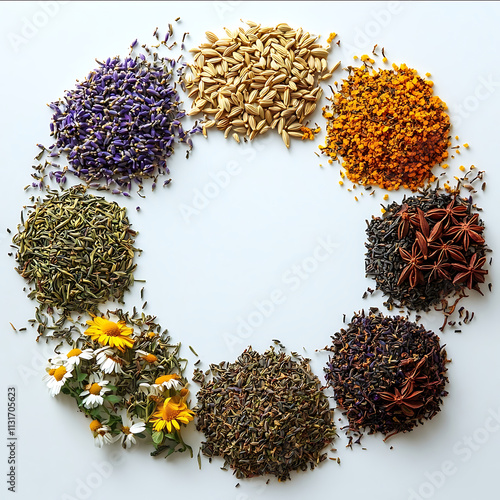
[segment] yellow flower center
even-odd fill
[[[67,358],[75,357],[80,355],[81,353],[82,355],[82,350],[81,350],[77,348],[70,350],[67,354]]]
[[[95,395],[99,395],[102,388],[99,384],[95,383],[93,383],[89,389],[89,393]]]
[[[93,420],[90,424],[89,426],[92,432],[96,432],[101,426],[101,423],[97,420]]]
[[[127,426],[122,426],[121,429],[123,433],[127,435],[130,434],[130,428]]]
[[[120,328],[118,324],[111,321],[107,320],[102,327],[102,331],[105,335],[113,337],[117,336],[121,336],[121,332]]]
[[[145,356],[143,356],[143,359],[149,363],[153,363],[157,361],[157,357],[153,354],[149,353]]]
[[[66,368],[64,366],[60,366],[56,369],[55,369],[53,374],[52,374],[54,377],[58,382],[61,381],[64,376],[67,372]]]
[[[50,369],[48,372],[48,374],[52,376],[52,374],[53,376],[56,370],[54,369]]]
[[[168,401],[167,403],[163,405],[162,412],[162,416],[163,420],[167,421],[171,421],[176,419],[182,411],[182,409],[178,405],[172,404]]]
[[[178,380],[180,379],[179,375],[174,373],[174,374],[160,376],[155,380],[155,384],[159,385],[163,383],[175,379],[173,380]]]
[[[146,335],[150,338],[154,338],[157,334],[154,332],[150,332]]]

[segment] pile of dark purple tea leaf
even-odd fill
[[[290,356],[271,348],[262,355],[250,348],[242,353],[234,363],[224,362],[210,365],[212,380],[202,382],[202,386],[197,395],[197,429],[203,431],[207,440],[202,443],[202,453],[209,457],[222,456],[225,461],[224,466],[232,468],[237,478],[246,478],[270,474],[282,481],[289,479],[291,471],[312,469],[326,458],[326,453],[321,453],[325,446],[332,442],[336,434],[331,410],[327,398],[322,391],[319,379],[311,372],[308,361],[295,353]]]
[[[342,329],[332,337],[332,345],[325,348],[332,353],[325,369],[328,386],[333,388],[337,404],[344,411],[349,423],[347,434],[352,442],[353,434],[360,436],[367,429],[369,434],[382,433],[387,438],[398,433],[411,431],[414,427],[435,416],[440,410],[442,398],[446,396],[445,385],[448,381],[446,374],[446,353],[435,334],[401,316],[385,317],[374,307],[367,316],[363,311],[354,315],[346,330]]]
[[[424,190],[417,195],[403,199],[402,203],[394,202],[386,207],[382,217],[374,217],[367,224],[367,235],[365,267],[366,275],[375,279],[377,288],[388,296],[386,307],[405,307],[410,310],[427,311],[433,306],[441,304],[446,316],[456,304],[449,307],[447,297],[465,297],[467,290],[475,290],[482,294],[479,286],[485,282],[487,248],[483,234],[485,228],[471,196],[463,197],[456,191],[449,193],[436,188]]]
[[[54,313],[59,310],[62,320],[71,312],[97,311],[97,305],[113,300],[123,303],[124,294],[134,282],[134,273],[136,266],[134,259],[137,249],[134,244],[137,232],[132,230],[126,213],[126,209],[101,197],[86,194],[86,186],[78,185],[61,192],[49,190],[43,199],[37,199],[32,206],[27,207],[27,219],[21,212],[21,223],[12,241],[17,248],[15,257],[18,264],[17,271],[33,287],[27,297],[38,300],[41,310],[36,312],[41,334],[47,323],[47,317],[39,312]]]
[[[65,184],[67,171],[92,187],[111,190],[116,194],[122,193],[128,195],[134,184],[141,189],[143,179],[153,178],[153,189],[159,174],[169,174],[167,160],[174,152],[175,144],[182,142],[192,147],[191,135],[202,130],[195,124],[188,132],[183,129],[181,121],[185,115],[173,78],[173,71],[176,66],[179,73],[184,65],[175,60],[160,56],[156,50],[143,45],[143,51],[134,55],[138,47],[136,40],[131,46],[131,54],[124,58],[117,56],[98,63],[98,67],[61,98],[49,105],[53,113],[50,129],[55,142],[48,150],[39,145],[43,150],[37,159],[41,159],[45,150],[51,160],[65,154],[70,165],[61,169],[59,165],[48,162],[35,168],[43,174],[48,164],[57,169],[49,172],[49,176],[61,184]],[[166,44],[171,30],[155,48]],[[164,184],[170,183],[170,178]]]

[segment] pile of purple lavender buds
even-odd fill
[[[66,172],[70,172],[91,186],[112,189],[114,193],[128,194],[134,182],[142,188],[142,179],[153,178],[155,187],[158,175],[168,173],[167,158],[172,155],[176,143],[183,142],[192,147],[190,135],[201,130],[196,125],[188,131],[183,130],[180,121],[185,115],[172,79],[175,60],[158,57],[157,53],[147,48],[145,53],[123,59],[119,57],[109,58],[104,62],[97,61],[100,66],[90,73],[84,81],[77,84],[75,90],[67,91],[65,97],[49,105],[54,112],[50,126],[55,140],[50,156],[55,157],[63,153],[67,155],[69,167],[50,174],[59,183],[64,184]]]

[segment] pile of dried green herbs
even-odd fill
[[[342,329],[332,337],[332,345],[325,348],[332,353],[325,369],[327,384],[334,389],[334,397],[339,407],[344,410],[349,423],[348,434],[360,434],[367,428],[369,434],[380,432],[387,438],[397,433],[410,431],[420,423],[433,417],[439,412],[443,397],[447,395],[445,387],[448,380],[446,376],[446,351],[440,346],[439,337],[432,332],[400,316],[386,317],[372,309],[367,316],[363,311],[354,315],[346,329]]]
[[[38,301],[44,310],[51,312],[56,309],[64,313],[71,312],[96,311],[97,305],[113,299],[122,302],[124,294],[134,282],[133,273],[135,269],[134,256],[137,249],[133,246],[137,233],[132,229],[124,208],[115,203],[86,193],[86,187],[76,186],[62,192],[51,191],[42,199],[37,199],[28,212],[25,220],[21,212],[21,223],[13,240],[18,249],[16,255],[18,273],[34,286],[28,296]]]
[[[226,466],[232,467],[237,478],[259,476],[271,473],[281,481],[290,479],[290,473],[295,470],[306,470],[309,465],[312,469],[327,457],[321,452],[325,446],[332,442],[336,434],[333,419],[333,414],[326,397],[321,390],[319,380],[311,371],[307,360],[297,355],[296,360],[282,352],[276,352],[272,347],[262,355],[248,347],[234,363],[211,364],[212,380],[204,383],[197,395],[197,429],[204,432],[206,440],[202,445],[202,451],[207,457],[222,456]]]

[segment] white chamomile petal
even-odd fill
[[[69,366],[59,365],[60,366],[52,367],[47,369],[47,375],[44,376],[43,379],[46,383],[50,391],[51,396],[55,396],[60,393],[61,388],[62,388],[68,379],[72,377],[72,373],[73,367]]]

